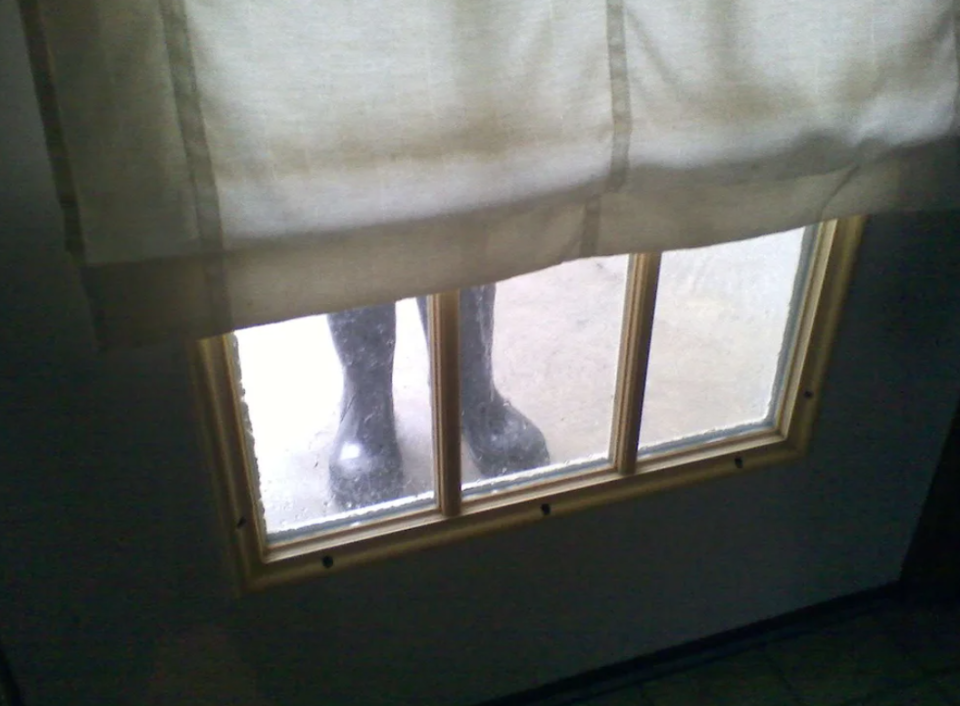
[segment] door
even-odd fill
[[[232,593],[208,470],[197,439],[186,355],[177,345],[99,356],[93,352],[80,284],[61,248],[61,219],[46,157],[16,9],[8,2],[0,6],[2,219],[0,291],[4,321],[0,498],[4,500],[0,569],[0,638],[27,704],[183,703],[183,693],[194,703],[321,704],[468,704],[522,690],[897,579],[956,400],[960,346],[960,289],[954,280],[960,253],[956,215],[877,218],[869,226],[841,328],[810,455],[793,467],[775,468],[661,494],[241,598]]]

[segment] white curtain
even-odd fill
[[[128,345],[170,336],[195,336],[506,278],[578,257],[690,247],[759,235],[842,215],[952,205],[958,92],[956,9],[952,0],[198,0],[21,0],[72,250],[80,259],[100,336],[107,345]]]

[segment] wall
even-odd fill
[[[0,638],[29,705],[192,702],[217,702],[295,704],[464,704],[520,690],[896,579],[957,397],[960,359],[960,288],[952,280],[960,262],[957,216],[877,219],[866,240],[835,355],[812,452],[803,463],[618,505],[240,600],[231,597],[216,529],[210,481],[196,444],[185,356],[174,346],[97,357],[93,351],[79,282],[60,246],[60,223],[13,3],[0,2],[0,184],[0,367],[0,519]]]

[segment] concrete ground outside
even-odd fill
[[[640,445],[644,446],[764,419],[774,385],[801,249],[802,230],[742,242],[664,255]],[[603,457],[608,449],[627,260],[626,256],[578,261],[499,283],[495,313],[494,368],[498,387],[511,402],[539,425],[546,436],[553,464]],[[328,492],[326,456],[338,422],[341,371],[323,316],[237,332],[243,393],[252,425],[262,504],[269,533],[301,528],[343,512]],[[432,451],[427,351],[415,301],[398,303],[398,335],[394,375],[395,405],[408,496],[430,492]],[[468,485],[479,477],[467,458],[463,476]]]

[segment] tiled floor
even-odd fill
[[[569,694],[543,702],[557,706],[960,706],[960,602],[910,604],[886,597],[757,635],[714,650],[684,657],[683,664],[659,663],[605,685],[594,685],[587,693]]]

